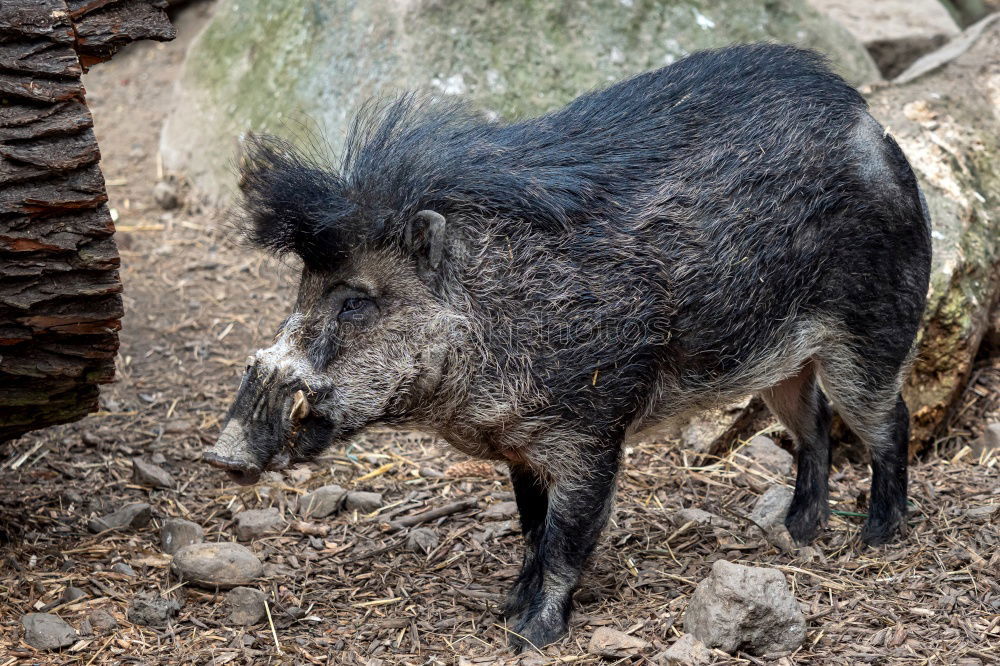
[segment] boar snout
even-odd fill
[[[220,435],[215,445],[203,453],[203,460],[208,464],[227,471],[231,479],[242,485],[251,485],[257,482],[261,476],[262,470],[249,449],[249,444],[238,421],[231,419]]]

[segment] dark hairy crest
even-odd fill
[[[343,260],[359,246],[402,246],[406,225],[418,210],[433,209],[453,221],[464,214],[500,218],[543,231],[566,231],[633,215],[644,203],[651,177],[689,168],[684,159],[704,139],[690,118],[699,117],[706,128],[744,113],[748,123],[753,123],[753,109],[720,108],[749,98],[745,93],[766,79],[772,99],[753,98],[753,103],[786,107],[793,114],[797,90],[821,90],[825,99],[813,99],[796,113],[834,114],[864,105],[863,99],[846,84],[834,87],[822,56],[792,47],[755,45],[694,54],[677,65],[636,76],[606,89],[585,94],[556,112],[512,124],[491,122],[460,103],[432,101],[409,93],[388,102],[371,102],[359,111],[350,129],[339,165],[298,151],[291,144],[272,137],[252,137],[247,143],[241,182],[244,199],[238,224],[253,243],[275,253],[295,252],[308,263],[327,266]],[[705,88],[705,78],[725,81],[723,87]]]

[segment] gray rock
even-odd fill
[[[860,2],[856,0],[807,0],[814,8],[832,18],[842,25],[868,49],[887,77],[895,76],[924,52],[934,49],[949,38],[959,33],[958,25],[940,0],[880,0],[876,2]]]
[[[284,527],[285,522],[278,508],[273,507],[267,509],[242,511],[235,516],[236,523],[235,530],[238,540],[247,541],[278,532]]]
[[[651,646],[649,642],[639,638],[608,627],[599,627],[592,636],[588,646],[589,653],[612,659],[626,658],[637,655]]]
[[[674,522],[680,527],[689,522],[699,525],[726,528],[733,528],[733,523],[707,511],[697,508],[689,507],[677,511]]]
[[[987,520],[1000,511],[1000,504],[993,504],[991,505],[984,505],[967,509],[963,514],[967,517],[980,520]]]
[[[767,542],[779,550],[788,553],[793,553],[797,551],[798,547],[787,528],[781,521],[766,531],[765,537]]]
[[[112,631],[118,627],[117,620],[108,611],[101,609],[97,609],[90,613],[87,618],[93,629],[99,632],[108,632]]]
[[[794,494],[793,489],[779,485],[773,485],[766,490],[757,500],[749,516],[752,521],[766,532],[775,526],[782,525],[786,516]]]
[[[21,621],[25,631],[24,638],[25,642],[39,650],[52,650],[70,646],[74,644],[78,637],[77,632],[67,623],[56,615],[45,613],[29,613],[22,616]]]
[[[479,518],[483,520],[506,520],[514,517],[518,515],[518,509],[515,501],[504,501],[492,504],[479,514]]]
[[[357,511],[360,513],[369,513],[378,509],[383,505],[383,498],[381,494],[373,492],[349,491],[346,496],[345,505],[348,511]]]
[[[661,663],[667,666],[702,666],[711,663],[711,654],[708,648],[691,634],[685,633],[678,638],[662,655]]]
[[[134,569],[128,564],[123,562],[120,562],[115,564],[111,567],[110,571],[131,577],[135,577],[137,575]]]
[[[971,449],[976,459],[980,458],[984,452],[991,451],[1000,451],[1000,423],[991,423],[986,426],[982,435],[971,444]]]
[[[757,655],[795,650],[803,643],[805,636],[805,619],[782,573],[773,569],[743,566],[720,560],[714,563],[710,575],[698,585],[690,600],[684,619],[684,629],[709,647],[715,647],[731,653],[741,650]]]
[[[200,525],[184,519],[176,518],[169,518],[164,521],[160,531],[160,538],[161,548],[164,553],[172,555],[185,546],[202,542],[204,538],[204,530]]]
[[[156,465],[164,465],[167,461],[166,457],[161,453],[158,452],[153,454],[150,458],[150,462]]]
[[[332,0],[323,4],[323,11],[313,11],[311,0],[287,0],[277,12],[273,0],[223,0],[216,5],[213,18],[190,47],[177,93],[177,110],[168,117],[162,133],[161,149],[166,169],[183,173],[211,196],[222,196],[232,184],[235,139],[250,130],[288,132],[290,114],[312,119],[322,135],[335,142],[345,135],[352,111],[371,96],[385,96],[396,90],[422,89],[443,97],[459,95],[507,120],[550,111],[582,93],[612,81],[670,63],[694,50],[762,40],[803,44],[831,55],[835,67],[854,83],[878,80],[879,74],[867,51],[840,26],[797,0],[661,0],[651,6],[643,3],[539,0],[529,3],[474,1],[442,8],[438,3],[373,0],[362,3]]]
[[[408,533],[406,544],[407,551],[426,554],[432,551],[439,543],[439,536],[433,529],[427,528],[415,528]]]
[[[248,585],[263,574],[263,566],[260,560],[248,549],[240,544],[229,542],[202,543],[185,546],[175,553],[172,563],[173,570],[183,580],[210,589],[217,588],[229,588]]]
[[[134,529],[144,527],[149,523],[152,515],[150,505],[146,503],[133,503],[124,506],[112,513],[99,518],[95,518],[88,521],[88,529],[93,533],[98,533],[112,529]]]
[[[141,460],[139,457],[132,460],[133,470],[133,480],[138,484],[155,488],[175,488],[175,482],[172,476],[167,471],[155,464]]]
[[[301,497],[298,502],[298,510],[305,518],[321,518],[326,517],[340,510],[348,492],[338,485],[333,484],[321,487]]]
[[[166,210],[171,210],[177,208],[180,202],[177,183],[172,180],[162,180],[157,182],[153,189],[153,198],[157,205]]]
[[[692,415],[688,422],[680,428],[679,435],[683,448],[699,453],[713,453],[729,449],[739,433],[749,426],[756,414],[766,409],[760,399],[749,396],[735,402]],[[663,438],[672,439],[668,427],[661,426],[654,429],[663,433]]]
[[[749,461],[752,467],[756,467],[778,477],[786,477],[792,472],[793,456],[779,446],[771,439],[762,435],[757,435],[752,438],[748,444],[739,450],[739,454]]]
[[[132,600],[126,612],[126,616],[130,622],[146,626],[159,627],[165,626],[179,611],[181,607],[179,601],[164,598],[153,592],[139,595]]]
[[[83,589],[73,586],[69,586],[63,590],[61,597],[62,603],[70,603],[87,596],[87,594]]]
[[[265,603],[267,596],[258,589],[246,587],[235,587],[226,594],[226,604],[229,611],[228,619],[230,623],[243,626],[250,626],[261,622],[266,616]]]
[[[939,48],[929,53],[924,54],[908,67],[892,81],[896,84],[904,84],[915,80],[961,57],[979,41],[985,31],[995,23],[1000,17],[1000,13],[993,13],[967,28]]]

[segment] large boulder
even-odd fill
[[[913,445],[918,449],[941,428],[971,372],[973,361],[990,321],[990,312],[1000,297],[1000,59],[1000,21],[989,22],[967,50],[957,58],[905,84],[879,88],[869,96],[873,114],[888,128],[909,158],[927,198],[933,225],[934,259],[928,305],[914,370],[903,392],[914,416]]]
[[[900,72],[923,53],[935,49],[960,32],[959,26],[941,0],[880,0],[876,2],[853,0],[806,0],[809,4],[822,13],[829,16],[845,27],[873,56],[885,76],[890,77]]]
[[[623,77],[670,63],[691,51],[749,41],[770,40],[808,45],[829,54],[838,69],[855,84],[880,78],[871,57],[847,31],[800,0],[543,0],[509,2],[442,0],[370,0],[366,2],[299,0],[221,0],[210,23],[191,47],[178,90],[177,106],[164,127],[161,150],[166,168],[186,173],[198,190],[225,199],[233,180],[232,168],[241,136],[250,129],[292,135],[309,142],[319,134],[336,149],[355,110],[371,97],[415,89],[443,96],[462,96],[489,113],[513,119],[554,109],[581,93]]]

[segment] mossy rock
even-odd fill
[[[177,107],[166,123],[161,146],[166,167],[186,173],[198,190],[225,200],[234,180],[232,169],[241,136],[250,130],[276,133],[338,149],[352,115],[368,98],[390,96],[404,90],[419,90],[443,96],[460,95],[482,110],[511,120],[555,109],[581,93],[622,78],[667,64],[695,50],[763,40],[795,43],[824,51],[844,77],[856,84],[879,79],[869,54],[842,28],[798,0],[513,0],[504,3],[487,0],[332,0],[220,0],[214,16],[188,52]]]
[[[904,393],[913,415],[913,449],[921,448],[940,433],[971,372],[975,357],[990,320],[990,312],[1000,297],[1000,92],[1000,72],[994,55],[1000,50],[1000,22],[988,29],[969,51],[939,70],[902,86],[887,87],[874,92],[869,99],[874,114],[890,129],[913,165],[928,201],[933,227],[934,260],[928,304],[914,368]]]

